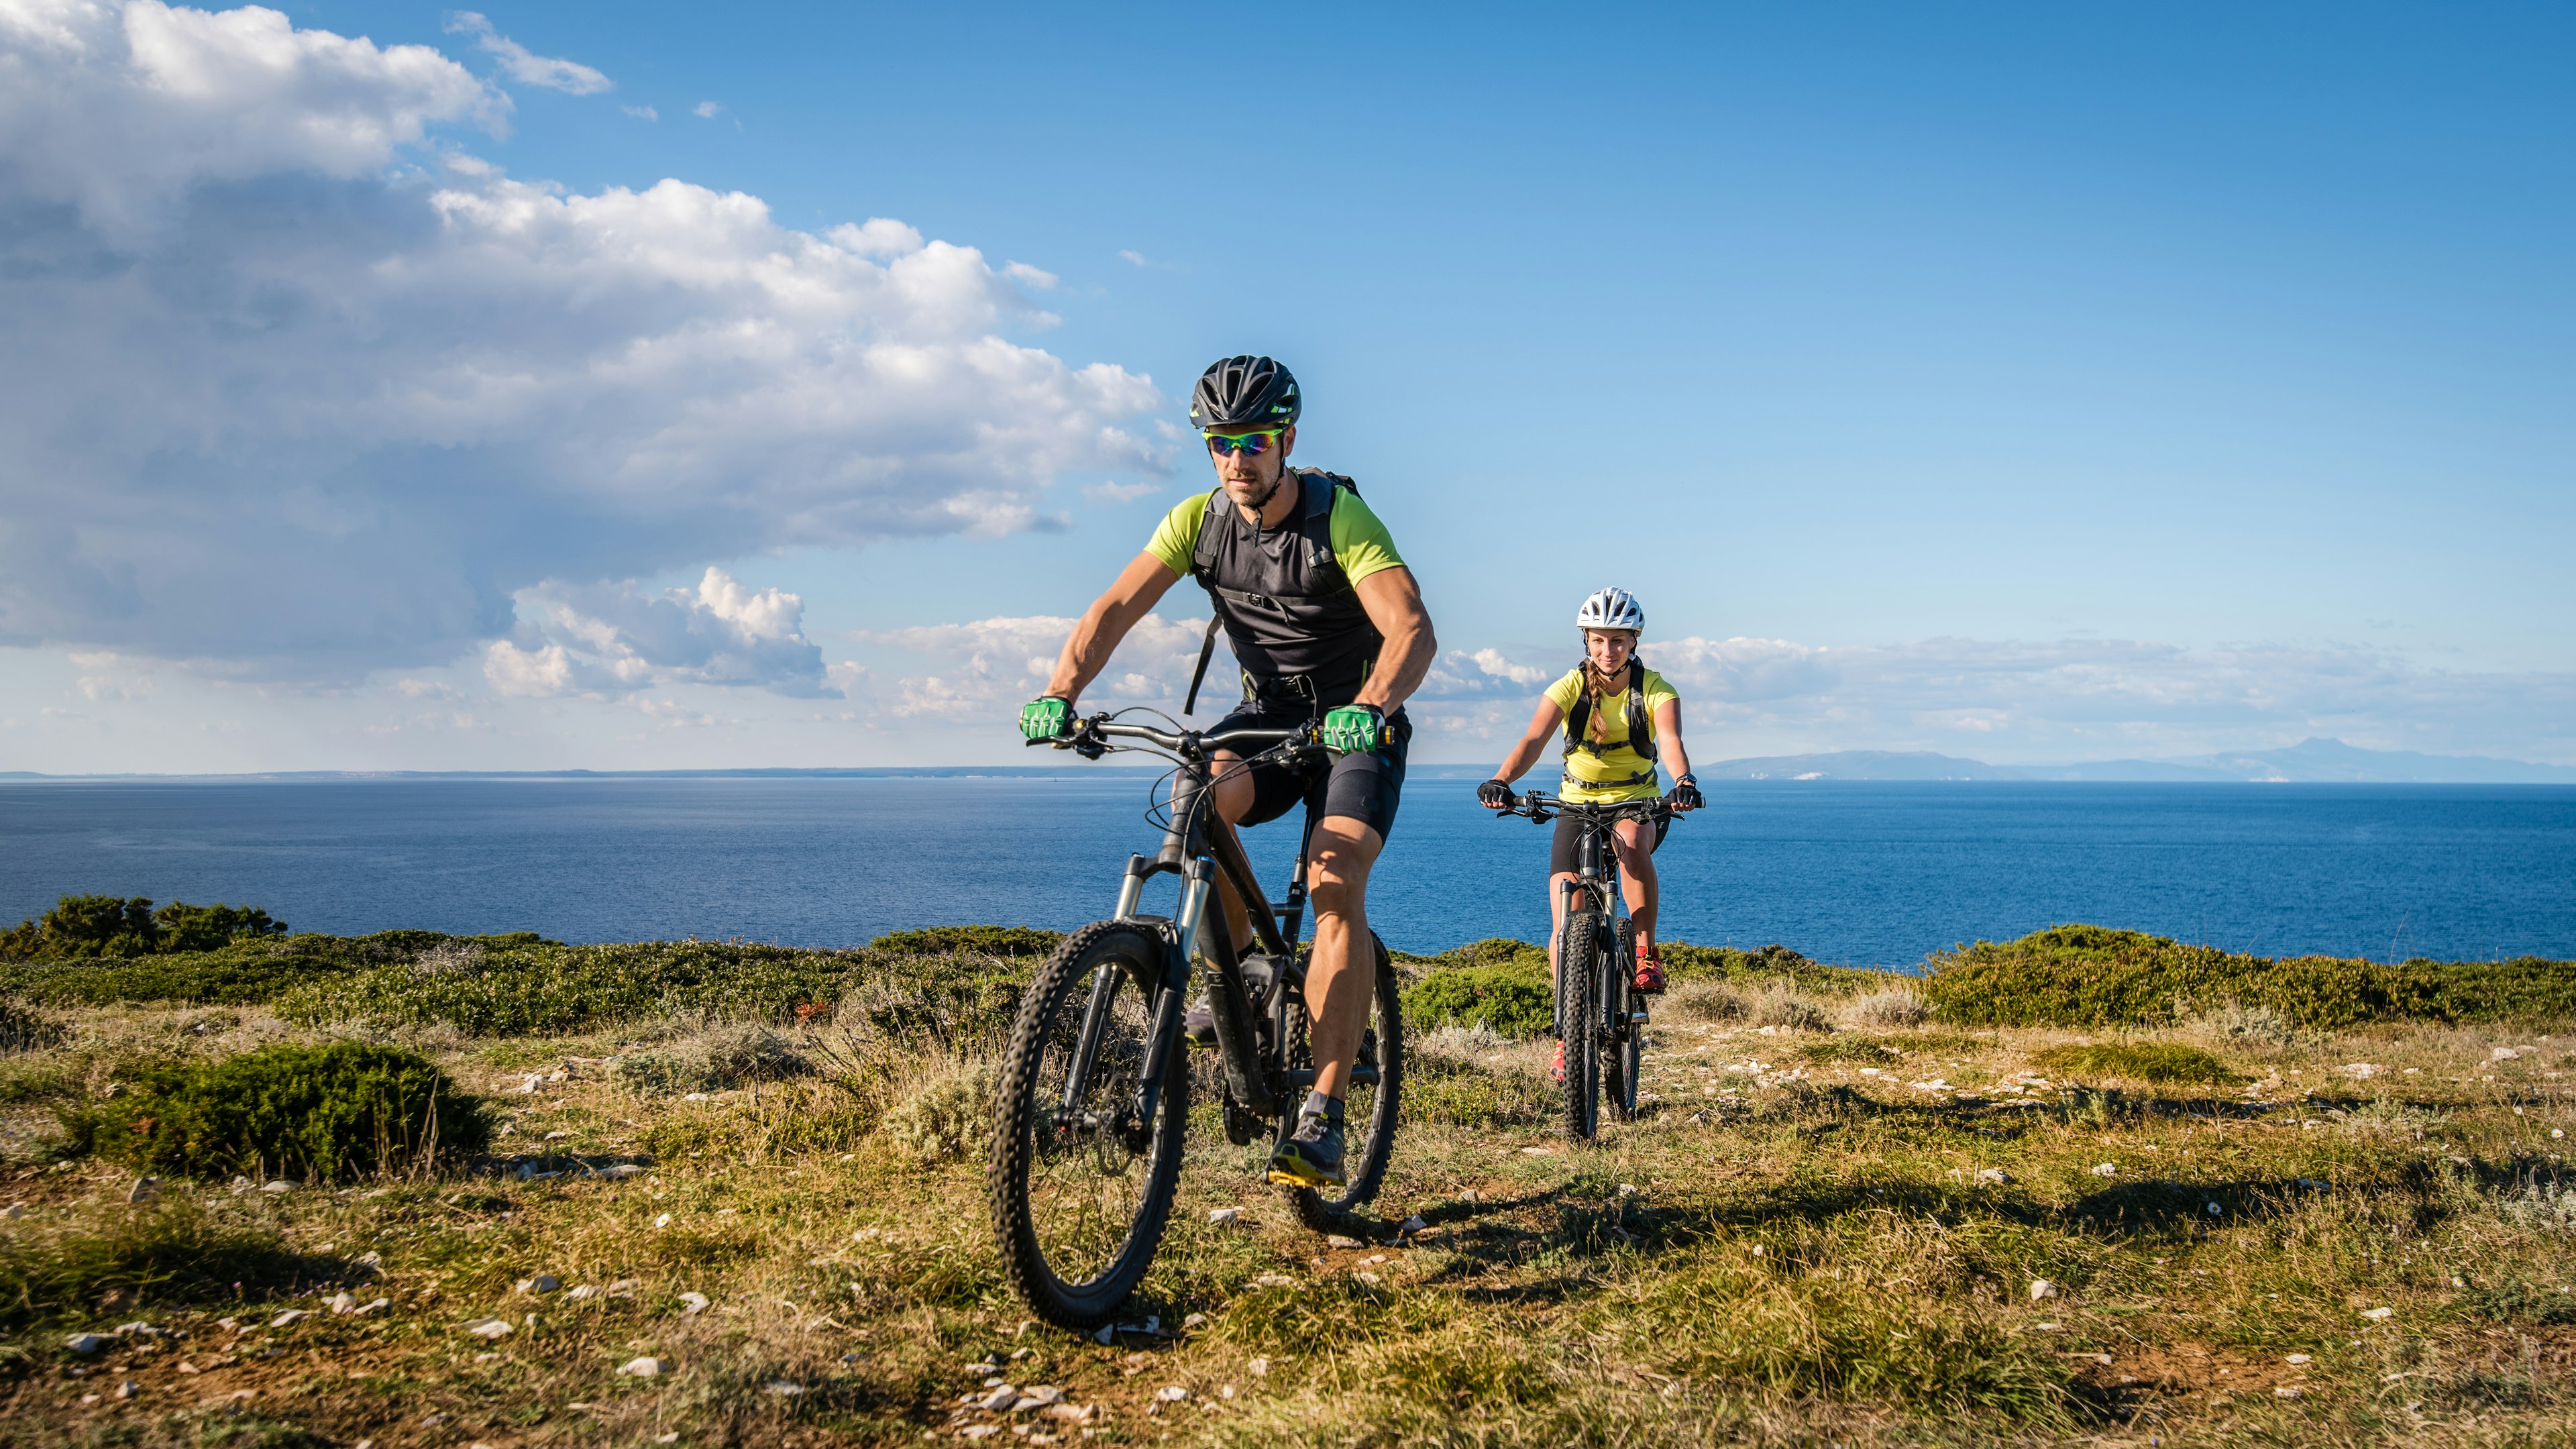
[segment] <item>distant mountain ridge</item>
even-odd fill
[[[1847,751],[1727,760],[1696,767],[1703,777],[1746,779],[2099,781],[2114,782],[2410,783],[2576,783],[2576,768],[2482,757],[2439,756],[2415,752],[2368,750],[2333,739],[2311,738],[2288,748],[2163,760],[2130,759],[2051,765],[2003,766],[1930,752]]]

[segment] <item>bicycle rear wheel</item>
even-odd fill
[[[1370,1020],[1360,1051],[1360,1065],[1375,1065],[1378,1079],[1373,1085],[1352,1080],[1345,1093],[1346,1185],[1336,1193],[1301,1187],[1290,1189],[1290,1198],[1302,1222],[1315,1231],[1327,1231],[1341,1224],[1346,1215],[1374,1200],[1389,1164],[1397,1124],[1403,1068],[1404,1039],[1399,982],[1386,949],[1372,932],[1371,944],[1375,956]],[[1281,1130],[1292,1130],[1296,1104],[1292,1103]]]
[[[1570,912],[1558,945],[1558,1010],[1565,1069],[1564,1133],[1569,1140],[1581,1143],[1593,1140],[1599,1126],[1600,1034],[1599,1010],[1595,995],[1604,918],[1593,911]]]
[[[1188,1064],[1177,1038],[1169,1044],[1151,1121],[1137,1120],[1135,1105],[1150,1047],[1167,952],[1163,941],[1143,927],[1103,921],[1077,931],[1042,965],[1023,997],[999,1087],[988,1181],[996,1237],[1011,1284],[1040,1316],[1061,1326],[1086,1330],[1109,1319],[1146,1273],[1168,1220],[1182,1159],[1189,1086]],[[1164,1025],[1178,1038],[1179,1013]]]

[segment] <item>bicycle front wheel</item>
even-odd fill
[[[1633,1019],[1637,1000],[1633,982],[1635,963],[1631,922],[1623,917],[1617,923],[1616,949],[1609,957],[1603,980],[1603,999],[1607,1004],[1608,1037],[1603,1066],[1604,1090],[1612,1121],[1622,1123],[1634,1120],[1639,1100],[1643,1030]]]
[[[1570,912],[1558,944],[1557,962],[1558,1010],[1565,1070],[1564,1135],[1573,1142],[1588,1143],[1596,1136],[1599,1123],[1600,1037],[1599,1009],[1595,994],[1605,921],[1597,912]]]
[[[1167,1224],[1183,1155],[1189,1074],[1178,1039],[1168,1044],[1149,1121],[1136,1112],[1150,1050],[1168,948],[1144,927],[1101,921],[1076,932],[1041,967],[1023,997],[999,1087],[988,1180],[996,1238],[1012,1285],[1038,1315],[1060,1326],[1086,1330],[1110,1319],[1145,1274]],[[1178,1038],[1179,1014],[1162,1024]]]
[[[1387,1170],[1395,1136],[1403,1072],[1404,1040],[1399,983],[1388,951],[1372,932],[1374,967],[1369,1024],[1363,1038],[1358,1067],[1345,1092],[1346,1184],[1337,1194],[1304,1187],[1291,1189],[1291,1199],[1303,1223],[1321,1233],[1340,1225],[1346,1215],[1374,1200]],[[1293,1105],[1282,1130],[1293,1130]],[[1375,1082],[1359,1080],[1373,1068]]]

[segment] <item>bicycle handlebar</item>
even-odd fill
[[[1096,758],[1109,738],[1136,738],[1187,759],[1202,758],[1218,749],[1236,745],[1277,744],[1298,740],[1312,742],[1320,727],[1310,724],[1287,728],[1240,728],[1211,732],[1158,730],[1146,726],[1115,723],[1106,711],[1075,722],[1070,733],[1048,740],[1032,739],[1025,742],[1029,746],[1050,745],[1059,749],[1073,749]]]
[[[1654,819],[1680,815],[1665,798],[1611,803],[1571,802],[1534,790],[1518,794],[1512,804],[1495,811],[1497,816],[1521,816],[1543,824],[1560,814],[1571,811],[1590,814],[1607,819],[1633,818]]]

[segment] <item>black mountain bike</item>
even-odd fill
[[[1502,812],[1546,824],[1560,814],[1573,816],[1580,829],[1575,856],[1575,878],[1564,885],[1569,899],[1556,951],[1556,1020],[1564,1051],[1566,1099],[1563,1131],[1570,1140],[1589,1143],[1597,1134],[1601,1105],[1606,1098],[1613,1122],[1631,1121],[1637,1109],[1642,1048],[1648,1014],[1642,996],[1634,991],[1635,960],[1632,923],[1617,911],[1622,898],[1610,826],[1624,818],[1659,822],[1675,814],[1660,798],[1605,805],[1576,804],[1532,790]]]
[[[1211,757],[1221,748],[1295,766],[1323,752],[1314,728],[1197,732],[1117,723],[1100,713],[1055,744],[1097,759],[1127,738],[1179,762],[1163,845],[1153,857],[1130,856],[1113,917],[1078,929],[1047,959],[1025,991],[1001,1075],[988,1177],[993,1226],[1011,1284],[1043,1319],[1082,1330],[1107,1322],[1146,1273],[1167,1224],[1182,1163],[1192,1081],[1182,1022],[1196,956],[1214,1015],[1223,1133],[1236,1145],[1283,1140],[1315,1079],[1297,940],[1303,920],[1311,817],[1282,907],[1270,907],[1234,834],[1212,822]],[[1397,982],[1386,948],[1372,936],[1375,964],[1370,1020],[1346,1089],[1347,1185],[1336,1195],[1298,1186],[1287,1193],[1301,1221],[1322,1232],[1374,1198],[1386,1170],[1396,1128],[1404,1051]],[[1247,908],[1256,946],[1239,957],[1214,890],[1219,871]],[[1137,913],[1146,882],[1164,872],[1180,876],[1178,904],[1170,917]]]

